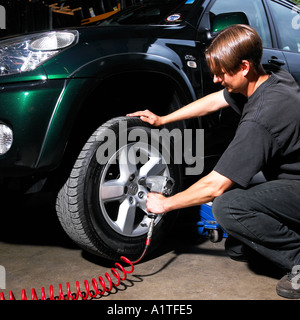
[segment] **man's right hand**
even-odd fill
[[[140,117],[141,120],[150,124],[154,126],[158,126],[162,125],[162,121],[160,116],[158,116],[150,111],[149,110],[145,110],[143,111],[139,111],[132,113],[127,114],[126,116],[133,117]]]

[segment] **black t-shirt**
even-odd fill
[[[218,162],[214,170],[232,180],[243,187],[247,187],[253,176],[261,170],[267,180],[282,179],[300,179],[300,90],[299,86],[292,76],[286,71],[281,69],[272,72],[268,80],[261,84],[255,92],[248,98],[239,94],[230,93],[224,88],[224,96],[226,100],[233,109],[241,114],[241,119],[234,138]]]

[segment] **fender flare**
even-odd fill
[[[167,58],[153,54],[145,53],[122,53],[99,58],[85,64],[70,74],[69,78],[86,78],[91,77],[93,78],[104,79],[113,75],[128,72],[156,72],[162,74],[172,79],[184,92],[188,92],[192,100],[196,100],[196,95],[194,89],[188,77],[184,71],[178,56],[174,56],[174,62]]]

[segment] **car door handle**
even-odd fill
[[[274,64],[278,66],[282,66],[285,65],[285,61],[281,59],[276,58],[278,57],[272,56],[271,59],[268,60],[268,63]]]

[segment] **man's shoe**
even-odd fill
[[[282,278],[278,283],[276,289],[277,294],[280,296],[290,299],[299,299],[300,297],[300,266],[298,265],[293,268],[292,272],[289,273]]]

